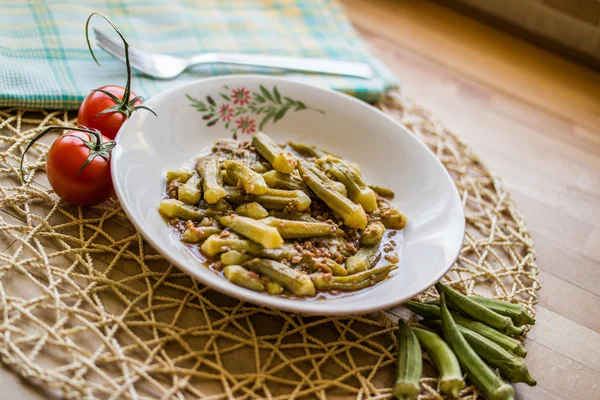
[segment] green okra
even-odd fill
[[[330,178],[322,171],[314,166],[311,166],[307,169],[314,174],[320,179],[321,179],[325,186],[327,186],[335,190],[344,196],[348,196],[348,192],[346,186],[342,182],[336,181]]]
[[[428,354],[433,361],[439,373],[439,388],[441,392],[457,399],[460,391],[465,388],[465,384],[458,360],[446,342],[439,336],[435,333],[419,328],[411,328],[419,341],[421,346]]]
[[[379,221],[371,221],[365,228],[361,233],[359,240],[361,245],[365,245],[367,246],[374,245],[378,245],[381,241],[385,232],[385,226]]]
[[[491,400],[509,400],[514,398],[514,389],[508,384],[502,381],[498,375],[482,360],[468,343],[459,330],[447,307],[445,299],[445,293],[440,293],[440,309],[442,329],[442,333],[444,338],[466,371],[469,378],[482,393],[487,398]]]
[[[353,275],[341,276],[331,276],[328,274],[313,274],[312,279],[316,287],[321,290],[346,290],[351,291],[365,288],[376,284],[386,279],[391,271],[395,270],[398,267],[394,265],[388,265],[379,267]]]
[[[492,367],[498,369],[502,375],[512,383],[524,382],[530,386],[535,386],[536,382],[531,376],[523,358],[517,356],[481,335],[457,324],[458,329],[466,340],[476,353]],[[441,320],[434,320],[427,319],[420,321],[421,324],[437,331],[441,331]]]
[[[183,168],[172,170],[171,170],[167,172],[167,184],[176,179],[179,179],[182,183],[186,183],[189,178],[194,174],[194,170],[190,169]]]
[[[276,228],[264,224],[260,221],[250,218],[234,214],[229,216],[224,216],[219,219],[219,223],[241,235],[260,244],[267,249],[277,248],[283,244],[283,239],[279,232]]]
[[[316,292],[314,284],[308,276],[286,265],[271,259],[262,259],[256,258],[243,264],[243,266],[253,271],[261,274],[281,284],[286,289],[298,296],[312,296]]]
[[[190,205],[195,205],[199,203],[201,198],[201,179],[198,173],[194,173],[178,190],[178,199],[183,202]]]
[[[399,328],[397,334],[398,356],[397,370],[396,372],[397,376],[393,391],[395,397],[399,400],[417,399],[420,392],[420,378],[422,374],[422,357],[420,344],[414,332],[408,326],[404,320],[398,320]]]
[[[463,316],[459,314],[450,312],[457,324],[478,333],[483,336],[516,355],[521,357],[525,357],[527,353],[519,341],[504,334],[482,323]],[[436,319],[440,319],[440,309],[437,305],[412,301],[406,301],[403,305],[413,312],[425,318]]]
[[[289,213],[278,210],[269,210],[269,216],[277,218],[295,221],[312,222],[322,222],[317,219],[313,217],[307,212],[297,213]]]
[[[241,162],[234,160],[226,160],[221,165],[227,172],[229,176],[236,184],[240,188],[249,194],[261,195],[266,193],[269,188],[262,176],[262,175],[254,171]]]
[[[327,170],[331,174],[346,187],[349,198],[354,202],[361,205],[366,212],[373,212],[377,207],[377,198],[374,191],[367,186],[360,174],[341,160],[333,157],[328,157],[323,160],[319,160]]]
[[[523,306],[519,304],[516,304],[501,300],[479,296],[469,296],[470,299],[500,314],[511,318],[516,326],[526,325],[535,325],[535,318],[531,316]]]
[[[209,258],[213,258],[222,253],[234,250],[245,255],[250,255],[255,257],[268,258],[276,260],[290,260],[300,255],[292,243],[285,243],[280,247],[272,249],[266,249],[261,245],[252,241],[244,239],[232,233],[227,237],[222,237],[218,235],[211,235],[201,246],[201,251]]]
[[[261,220],[261,222],[269,226],[276,228],[284,239],[295,239],[316,237],[332,235],[336,232],[338,226],[322,222],[312,222],[296,221],[276,218],[274,217],[269,217]]]
[[[242,193],[240,189],[233,187],[227,187],[226,198],[227,200],[237,204],[241,204],[249,202],[256,202],[258,203],[267,209],[276,209],[280,210],[290,208],[299,211],[304,211],[310,206],[311,202],[310,197],[304,192],[297,190],[290,190],[268,189],[266,193],[262,195],[250,195]]]
[[[373,217],[374,217],[382,222],[386,228],[391,229],[397,229],[399,230],[404,228],[407,222],[407,218],[405,214],[391,207],[380,208],[375,209],[372,213]]]
[[[288,142],[287,144],[293,149],[301,155],[307,157],[322,157],[328,155],[323,150],[318,149],[314,146],[309,146],[298,143]]]
[[[228,265],[223,269],[223,273],[226,278],[233,283],[239,286],[255,291],[261,292],[265,290],[265,286],[256,273],[254,273],[239,265]]]
[[[201,221],[203,218],[212,216],[218,213],[213,207],[205,208],[199,208],[186,204],[179,200],[173,199],[163,199],[159,205],[159,213],[166,219],[178,218],[184,220]]]
[[[368,187],[372,189],[376,194],[384,198],[390,199],[394,199],[395,194],[392,190],[388,188],[375,185],[368,185]]]
[[[257,152],[265,158],[273,167],[277,171],[282,173],[289,174],[294,171],[296,165],[296,161],[292,154],[283,150],[268,136],[261,132],[259,132],[253,135],[252,142],[253,146],[256,148]]]
[[[254,258],[253,256],[240,253],[239,251],[233,250],[229,250],[229,251],[222,253],[220,257],[221,262],[226,265],[241,265],[250,260]]]
[[[221,229],[214,227],[195,227],[192,225],[186,227],[181,236],[182,241],[189,243],[199,243],[207,239],[212,235],[220,233]]]
[[[304,167],[302,162],[298,161],[298,168],[302,178],[312,191],[334,211],[339,215],[348,227],[358,229],[364,229],[367,224],[367,219],[366,214],[362,206],[356,204],[336,191],[326,186],[321,179]]]
[[[378,262],[381,257],[381,252],[378,245],[372,246],[364,246],[359,248],[358,252],[354,255],[348,258],[345,265],[347,270],[350,275],[356,274],[370,269]]]
[[[283,287],[279,282],[275,281],[269,279],[265,284],[265,288],[267,293],[271,295],[279,295],[283,293]]]
[[[197,161],[196,169],[202,179],[203,197],[208,204],[215,204],[216,202],[227,195],[221,183],[221,176],[218,161],[216,158],[202,158]]]
[[[444,284],[437,282],[436,287],[439,293],[444,293],[447,299],[447,301],[463,313],[473,319],[481,322],[506,334],[522,334],[522,329],[514,326],[513,321],[508,317],[501,315],[470,299],[469,297],[455,291]]]
[[[308,189],[301,179],[297,174],[293,173],[287,174],[279,172],[275,170],[272,170],[262,174],[263,178],[269,187],[278,189],[293,190],[300,190],[308,193]]]
[[[258,220],[263,219],[269,216],[269,212],[262,206],[256,202],[252,202],[248,203],[245,203],[238,206],[235,210],[236,214]]]

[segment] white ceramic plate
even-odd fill
[[[404,127],[369,105],[346,95],[282,79],[246,75],[205,79],[178,87],[153,97],[145,104],[157,113],[157,117],[148,112],[136,112],[122,128],[116,139],[118,143],[112,154],[112,173],[116,192],[124,209],[138,229],[153,246],[178,267],[212,288],[237,298],[270,307],[302,313],[327,315],[356,314],[386,308],[403,302],[436,283],[455,261],[462,244],[465,227],[465,219],[459,195],[449,175],[433,154]],[[234,132],[243,140],[252,137],[248,132],[258,128],[270,113],[261,129],[278,142],[293,140],[327,149],[359,164],[368,182],[392,188],[396,194],[393,204],[408,216],[399,268],[385,281],[371,288],[338,298],[323,300],[290,299],[254,292],[237,286],[204,267],[176,237],[157,211],[165,186],[165,173],[209,150],[216,138],[231,138]]]

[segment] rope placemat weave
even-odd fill
[[[411,316],[403,307],[357,317],[309,317],[271,310],[238,301],[208,289],[169,264],[147,244],[129,222],[117,202],[84,210],[61,203],[49,189],[44,170],[46,153],[55,136],[43,140],[28,153],[26,172],[34,177],[29,184],[21,185],[18,175],[18,162],[25,144],[48,124],[68,125],[75,122],[67,112],[0,110],[0,315],[0,354],[3,362],[25,378],[68,398],[135,399],[263,399],[337,398],[392,399],[396,359],[395,320]],[[404,124],[435,153],[453,177],[466,209],[467,231],[460,257],[444,281],[467,294],[477,293],[522,303],[532,312],[540,288],[532,243],[522,218],[508,192],[464,143],[424,111],[396,95],[390,95],[377,106]],[[440,399],[433,367],[426,363],[421,395],[423,399]],[[471,386],[461,392],[461,398],[478,398],[476,390]],[[436,295],[433,289],[423,295]]]

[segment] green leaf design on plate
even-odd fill
[[[260,85],[260,89],[263,96],[268,100],[272,102],[274,102],[274,100],[273,98],[267,89],[262,85]]]
[[[282,104],[281,99],[280,93],[279,92],[276,85],[275,87],[274,85],[273,91],[273,95],[276,103],[281,104]]]

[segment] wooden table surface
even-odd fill
[[[378,57],[401,79],[403,93],[417,103],[426,106],[473,148],[508,187],[525,217],[535,242],[542,286],[537,310],[537,323],[530,332],[526,344],[528,352],[527,361],[538,384],[534,389],[521,384],[516,385],[517,399],[600,399],[600,73],[578,65],[428,1],[396,0],[343,0],[350,19]],[[4,368],[0,368],[0,385],[5,399],[43,399],[50,395],[29,385]]]

